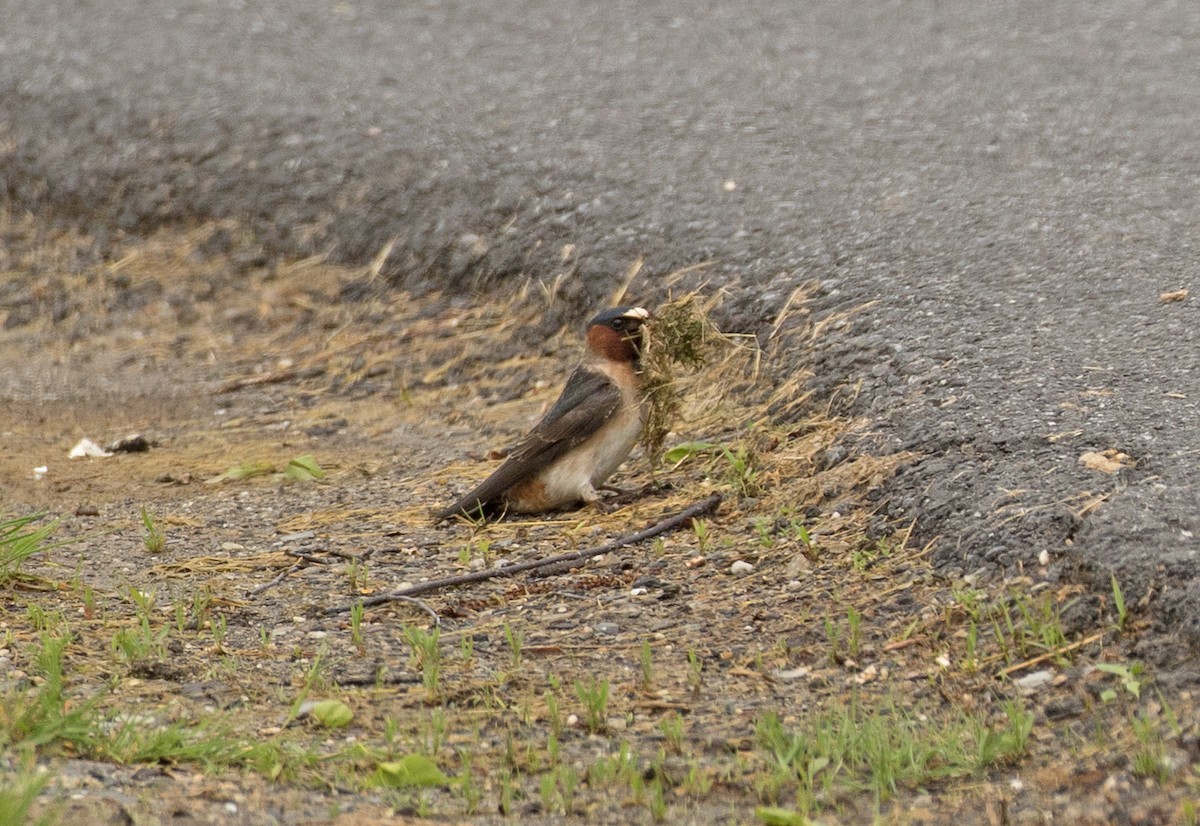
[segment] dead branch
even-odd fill
[[[597,547],[491,569],[436,579],[362,600],[363,607],[372,607],[394,601],[406,600],[416,595],[496,578],[509,577],[528,571],[553,566],[575,567],[569,563],[582,563],[588,559],[672,531],[696,518],[710,513],[718,507],[723,498],[721,494],[713,494],[705,499],[639,532],[622,536]],[[349,612],[347,605],[325,609],[323,615],[333,615]]]

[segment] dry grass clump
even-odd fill
[[[648,411],[641,442],[644,451],[653,464],[659,460],[665,440],[679,416],[683,403],[685,384],[696,384],[679,375],[682,370],[694,374],[713,363],[716,358],[726,356],[738,346],[735,337],[722,333],[708,315],[719,299],[711,298],[702,301],[698,294],[691,293],[670,301],[656,309],[654,321],[646,327],[646,338],[642,358],[642,384],[648,403]],[[706,395],[719,394],[721,388],[709,386]]]

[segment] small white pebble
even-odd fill
[[[311,631],[307,633],[308,638],[317,640],[326,638],[328,636],[328,632],[316,630],[315,631]]]
[[[1048,551],[1044,549],[1039,553],[1038,560],[1040,565],[1045,566],[1049,564],[1050,560],[1050,555]]]
[[[573,727],[578,725],[579,719],[577,715],[572,713],[573,714],[569,714],[566,720],[567,725]]]
[[[1028,674],[1015,680],[1014,683],[1021,693],[1027,695],[1032,694],[1044,686],[1051,682],[1054,676],[1054,672],[1050,670],[1040,670]]]
[[[641,596],[648,593],[648,589],[644,587],[636,587],[631,589],[630,596],[635,597]]]
[[[225,811],[230,814],[236,814],[238,811],[238,807],[236,803],[232,801],[227,801],[224,806]]]
[[[730,572],[736,576],[742,576],[751,572],[754,570],[754,565],[743,560],[735,560],[730,567]]]

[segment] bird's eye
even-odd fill
[[[624,318],[618,318],[613,321],[613,328],[618,331],[623,330],[626,326]]]

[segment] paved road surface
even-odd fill
[[[1200,6],[1190,0],[1104,0],[1092,3],[1007,2],[599,3],[499,0],[489,3],[396,2],[392,0],[2,0],[0,39],[0,194],[18,206],[81,222],[100,237],[192,216],[241,216],[269,249],[291,253],[324,250],[361,262],[398,235],[391,271],[408,285],[481,283],[557,273],[563,244],[575,244],[576,267],[561,305],[576,313],[609,288],[631,260],[642,255],[651,274],[710,259],[706,275],[731,285],[728,321],[752,330],[777,311],[796,283],[819,278],[822,314],[875,302],[812,353],[823,393],[862,381],[855,408],[874,417],[881,444],[925,453],[888,491],[885,512],[916,519],[924,536],[941,535],[939,561],[947,571],[1032,565],[1045,549],[1062,569],[1105,583],[1112,568],[1135,600],[1152,588],[1159,627],[1184,633],[1155,642],[1159,660],[1178,661],[1200,638],[1197,314],[1200,195]],[[1078,465],[1081,453],[1109,448],[1129,453],[1138,466],[1111,476]],[[1159,293],[1185,287],[1194,292],[1185,302],[1160,304]]]

